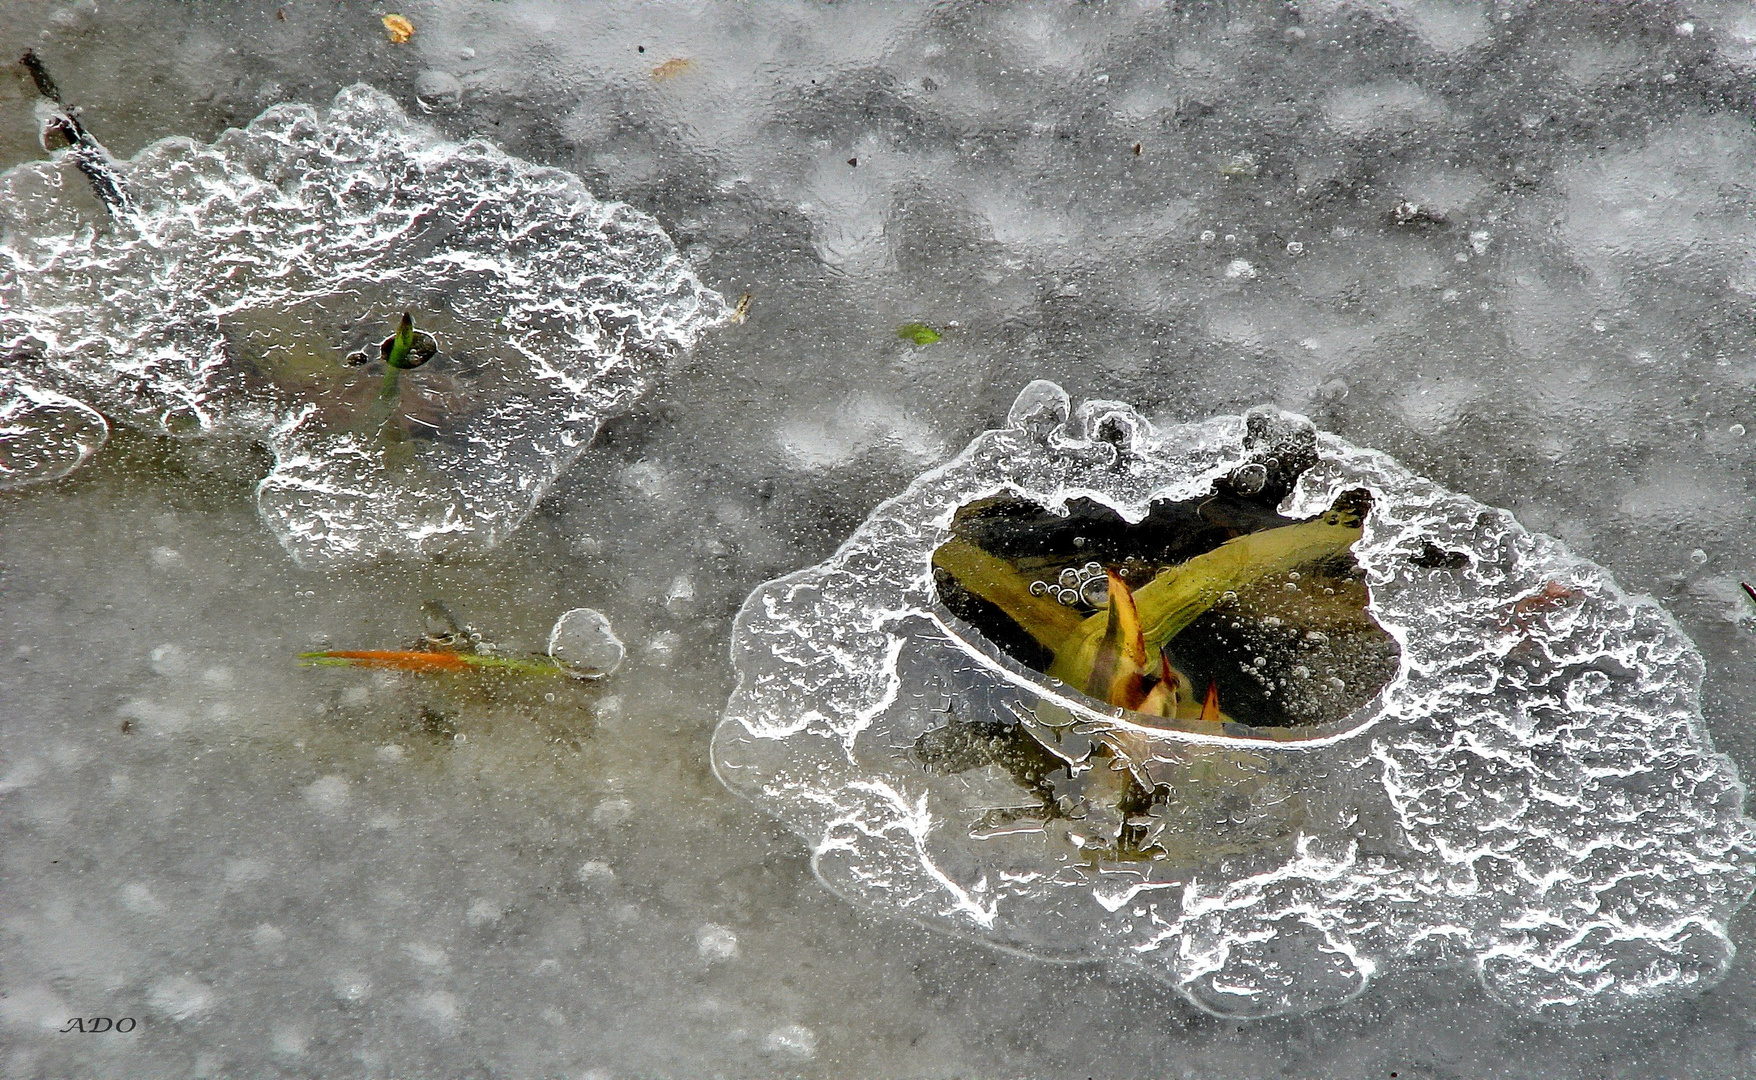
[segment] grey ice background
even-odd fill
[[[95,132],[122,155],[168,134],[210,137],[279,100],[322,101],[362,79],[414,106],[418,82],[442,105],[431,123],[579,173],[594,192],[655,213],[714,289],[755,295],[748,323],[712,334],[636,415],[614,423],[509,546],[481,559],[326,573],[298,572],[252,515],[249,493],[265,462],[236,448],[119,436],[75,479],[0,499],[0,1072],[9,1077],[282,1076],[1728,1076],[1756,1074],[1756,992],[1747,955],[1717,991],[1669,1010],[1551,1029],[1510,1016],[1455,972],[1404,976],[1326,1014],[1249,1025],[1211,1020],[1144,978],[1004,956],[849,908],[814,885],[798,841],[716,786],[705,743],[731,682],[723,645],[735,606],[755,583],[823,558],[875,503],[1000,419],[1017,388],[1036,376],[1182,420],[1274,401],[1555,535],[1671,608],[1709,658],[1705,709],[1719,747],[1756,773],[1750,624],[1735,582],[1756,577],[1751,461],[1756,354],[1756,10],[1745,4],[765,5],[408,4],[415,40],[392,47],[369,6],[313,0],[274,4],[0,0],[0,45],[38,47]],[[392,646],[413,636],[424,599],[439,597],[498,641],[535,648],[563,609],[601,607],[630,646],[629,663],[600,689],[490,698],[354,673],[294,669],[300,648]],[[25,83],[0,76],[0,166],[38,156]],[[72,1014],[140,1016],[133,1036],[56,1036],[42,1023]],[[942,342],[917,349],[892,332],[914,318],[947,328]],[[1403,200],[1433,209],[1444,224],[1393,224]]]

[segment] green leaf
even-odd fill
[[[930,345],[941,340],[942,335],[935,329],[925,324],[917,322],[911,322],[897,328],[896,332],[897,336],[918,346]]]
[[[1033,594],[1030,590],[1032,579],[1019,573],[1012,564],[960,538],[947,540],[933,554],[933,565],[947,573],[965,589],[1001,609],[1044,647],[1053,653],[1079,630],[1084,620],[1077,612],[1047,597]]]
[[[1157,651],[1230,591],[1236,591],[1256,581],[1347,551],[1361,536],[1360,522],[1334,510],[1320,518],[1237,537],[1162,574],[1133,593],[1147,654]],[[1080,688],[1087,684],[1108,630],[1107,612],[1090,616],[1055,649],[1055,661],[1048,674]]]

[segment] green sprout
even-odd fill
[[[941,333],[928,325],[918,322],[910,322],[896,329],[896,335],[900,338],[918,346],[924,346],[932,344],[941,340]]]
[[[438,353],[437,343],[431,334],[415,328],[411,313],[405,312],[392,334],[381,342],[378,351],[386,366],[378,395],[369,413],[368,427],[381,435],[388,445],[403,442],[400,425],[391,421],[401,399],[400,376],[402,371],[422,367]],[[345,361],[348,366],[359,366],[368,362],[368,354],[362,351],[350,354]]]
[[[392,370],[416,369],[429,361],[437,352],[436,342],[430,334],[414,329],[411,313],[405,312],[395,332],[380,345],[381,356]]]

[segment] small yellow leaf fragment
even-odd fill
[[[694,67],[694,61],[685,58],[675,57],[665,61],[652,69],[651,74],[654,79],[661,80],[667,80],[683,74]]]
[[[746,292],[740,296],[732,314],[732,321],[736,324],[743,324],[747,319],[753,299],[753,294]]]
[[[400,44],[408,42],[412,37],[415,31],[413,24],[406,18],[399,14],[389,14],[382,17],[382,23],[392,44]]]

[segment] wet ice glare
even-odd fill
[[[0,177],[0,348],[10,363],[136,427],[264,439],[276,460],[256,495],[263,518],[295,557],[320,563],[497,543],[513,531],[609,416],[647,389],[655,367],[728,314],[724,303],[689,272],[656,222],[624,205],[598,202],[568,173],[528,165],[482,142],[455,144],[410,121],[389,97],[363,86],[343,91],[328,110],[280,105],[208,146],[184,138],[160,142],[113,168],[133,208],[110,216],[93,198],[70,161],[22,165]],[[27,480],[65,474],[91,454],[90,439],[51,419],[40,391],[13,380],[3,407],[42,432],[43,448],[9,453],[8,471]],[[343,359],[356,350],[368,360],[407,309],[438,341],[441,355],[404,374]]]
[[[337,93],[364,82],[406,113],[370,112],[438,159],[483,140],[482,163],[651,216],[690,274],[745,313],[644,372],[651,389],[619,408],[501,544],[368,565],[290,560],[252,501],[275,464],[268,434],[164,436],[128,405],[5,362],[6,376],[108,413],[110,438],[74,473],[0,492],[0,1072],[8,1076],[1108,1077],[1739,1076],[1756,1063],[1751,909],[1715,917],[1742,877],[1675,863],[1694,840],[1613,830],[1596,795],[1621,791],[1659,827],[1738,818],[1706,795],[1728,775],[1691,732],[1701,726],[1747,777],[1756,766],[1751,614],[1756,291],[1749,175],[1756,18],[1742,2],[1606,5],[1474,2],[1008,5],[409,3],[410,41],[389,42],[380,5],[301,0],[266,5],[0,0],[0,167],[65,177],[55,201],[3,215],[68,212],[107,244],[119,235],[37,140],[36,95],[9,60],[35,47],[87,124],[123,162],[168,136],[204,160],[277,105],[329,125]],[[1213,929],[1178,970],[1167,943],[1129,963],[1050,964],[845,901],[813,880],[806,843],[712,777],[708,740],[737,681],[725,646],[753,588],[829,559],[876,507],[1003,420],[1020,389],[1041,377],[1084,399],[1128,400],[1164,434],[1270,402],[1517,521],[1542,559],[1541,533],[1664,605],[1705,660],[1698,707],[1682,692],[1661,723],[1556,731],[1548,713],[1507,729],[1502,705],[1539,692],[1508,662],[1481,721],[1417,728],[1412,698],[1328,755],[1407,732],[1328,793],[1378,793],[1381,818],[1318,833],[1282,893],[1246,884],[1287,861],[1281,848],[1208,876]],[[594,608],[626,644],[624,665],[607,679],[518,681],[295,666],[300,651],[410,647],[435,599],[512,656],[539,657],[564,612]],[[1237,987],[1339,996],[1368,959],[1383,961],[1365,993],[1295,1017],[1223,1022],[1182,997],[1176,972],[1232,964]],[[382,341],[406,297],[382,281],[344,308],[299,308],[341,354]],[[1361,892],[1275,925],[1278,943],[1220,953],[1242,924],[1294,901],[1325,865]],[[1629,1010],[1555,1025],[1529,1019],[1538,982],[1574,999],[1599,964]],[[1573,563],[1610,630],[1670,647],[1670,624]],[[1611,707],[1642,688],[1630,672],[1684,669],[1687,647],[1575,678],[1584,704]],[[101,430],[77,407],[27,421],[68,437],[13,474],[75,462]],[[1431,761],[1457,761],[1456,806],[1507,795],[1506,814],[1486,822],[1385,779],[1431,777]],[[1543,789],[1530,770],[1633,733],[1592,779],[1562,771]],[[444,354],[398,383],[409,416],[430,421]],[[56,1035],[70,1015],[136,1015],[136,1037]],[[485,345],[421,300],[416,322],[453,354]],[[1339,848],[1337,835],[1392,836],[1405,816],[1431,849]],[[1370,897],[1408,886],[1387,929],[1358,929]],[[1010,777],[970,770],[965,800],[1014,798]],[[1141,894],[1103,918],[1144,928],[1163,895]],[[1532,616],[1538,634],[1587,630],[1566,607]],[[929,834],[932,852],[974,842],[962,821]],[[225,343],[265,341],[267,323],[237,318]],[[411,418],[393,456],[436,449]],[[1596,838],[1552,867],[1541,856],[1574,835]],[[1557,940],[1584,927],[1632,927],[1625,938]],[[1617,778],[1641,745],[1676,751]],[[1435,928],[1413,952],[1389,947],[1415,923]],[[1653,871],[1592,892],[1615,865]],[[549,476],[533,448],[504,467]],[[1445,883],[1409,875],[1474,860]],[[1527,925],[1505,914],[1529,893]]]

